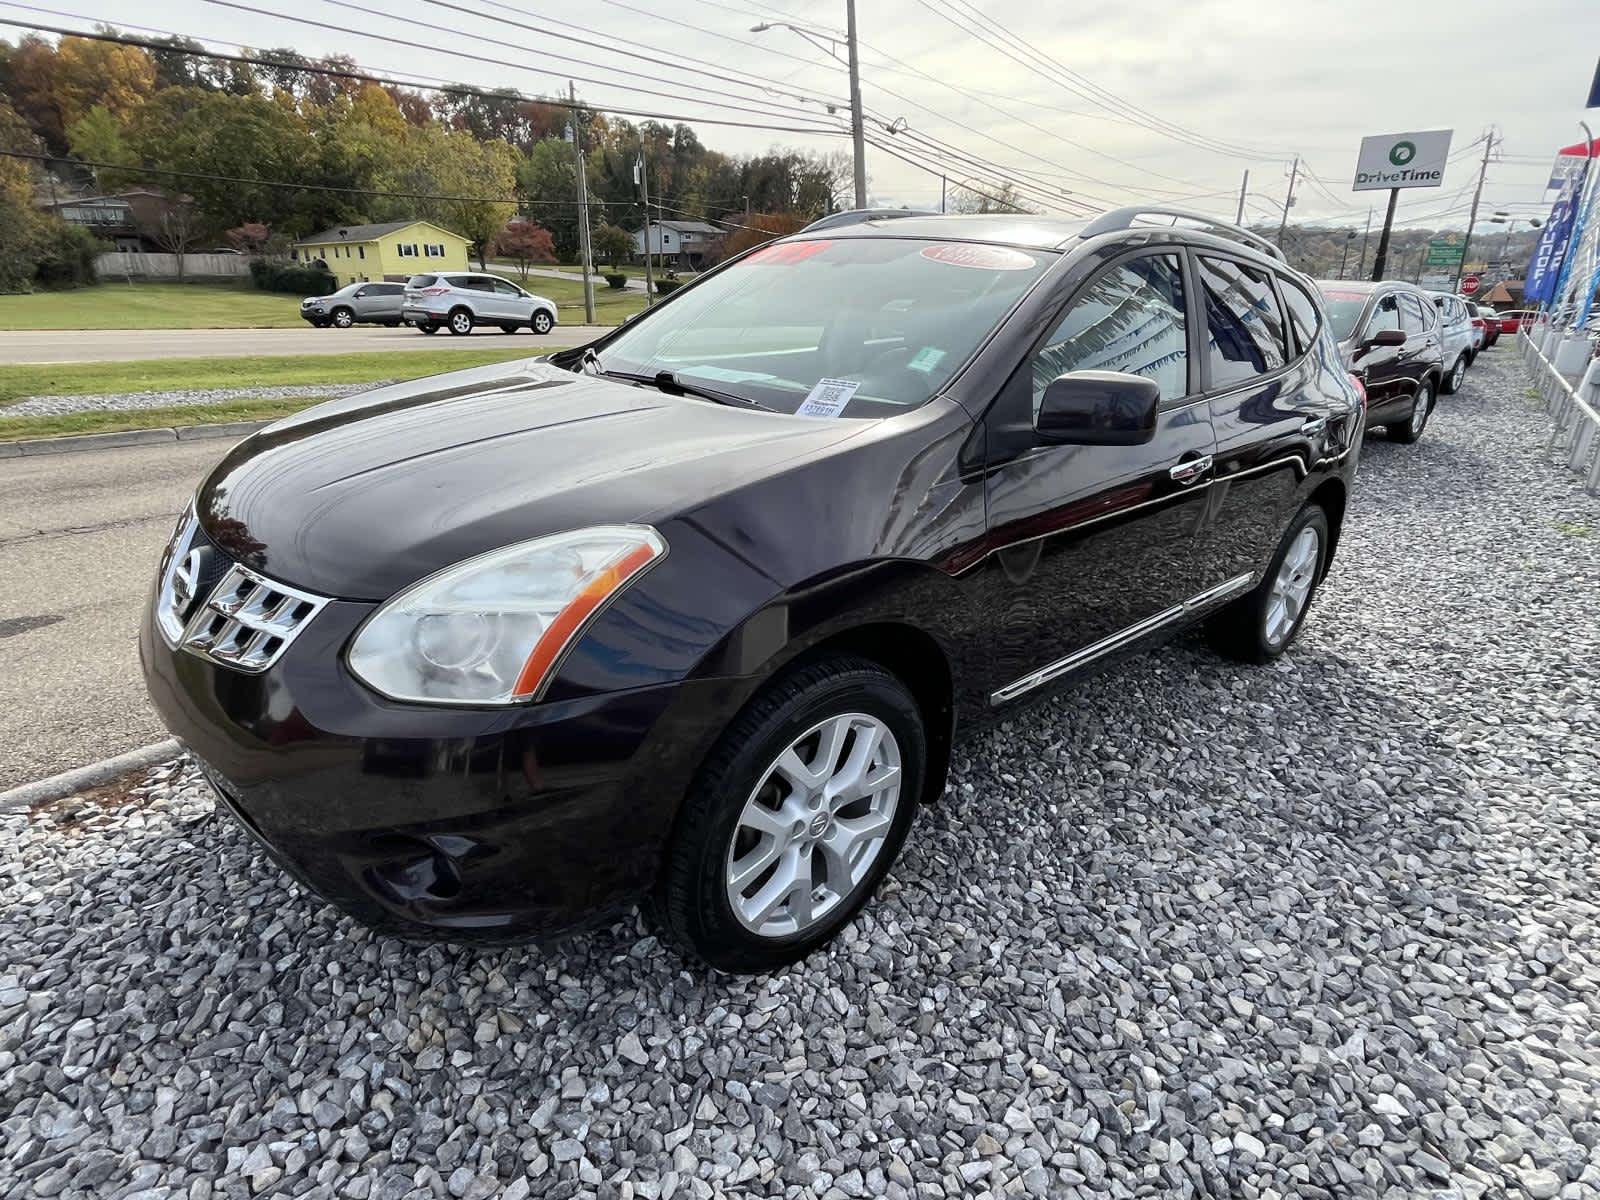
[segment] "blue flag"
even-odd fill
[[[1569,176],[1563,184],[1546,223],[1527,270],[1524,292],[1524,303],[1530,305],[1554,299],[1555,287],[1565,258],[1588,165],[1587,159],[1584,169]]]

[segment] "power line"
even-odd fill
[[[410,88],[456,95],[466,95],[501,101],[512,100],[578,111],[588,110],[624,116],[672,122],[699,123],[780,132],[840,136],[846,132],[838,126],[797,126],[635,109],[590,101],[574,102],[558,97],[531,96],[514,89],[487,90],[457,83],[416,83],[394,76],[405,72],[381,74],[308,63],[289,63],[259,55],[226,53],[213,50],[199,50],[143,38],[66,28],[0,17],[1,25],[116,44],[129,45],[161,53],[173,53],[275,69],[291,69],[298,72],[398,88]]]

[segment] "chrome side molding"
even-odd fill
[[[1210,604],[1248,589],[1254,577],[1249,573],[1243,573],[1197,594],[1172,607],[1157,613],[1023,676],[992,693],[990,697],[991,707],[1003,704],[1129,644]]]

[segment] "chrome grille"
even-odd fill
[[[303,628],[315,617],[328,600],[267,578],[229,560],[206,536],[193,517],[186,514],[168,547],[156,603],[158,623],[169,644],[243,672],[260,673],[273,665]]]
[[[296,636],[325,604],[326,600],[273,581],[236,564],[231,567],[189,621],[183,635],[182,648],[214,661],[250,673],[263,671],[273,665]]]

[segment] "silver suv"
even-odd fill
[[[405,285],[403,319],[426,334],[432,334],[442,327],[457,335],[468,335],[477,324],[498,325],[504,332],[513,333],[521,326],[529,326],[538,334],[548,334],[558,321],[554,301],[533,294],[497,276],[479,273],[415,274]]]
[[[1440,323],[1440,334],[1444,365],[1444,375],[1439,390],[1445,394],[1453,394],[1458,390],[1475,356],[1477,345],[1470,311],[1466,301],[1457,295],[1431,291],[1429,295],[1438,311]]]
[[[350,284],[327,296],[309,297],[302,301],[300,315],[315,327],[323,328],[331,325],[342,329],[357,323],[378,323],[394,327],[402,323],[402,308],[405,286],[397,282],[360,282]]]

